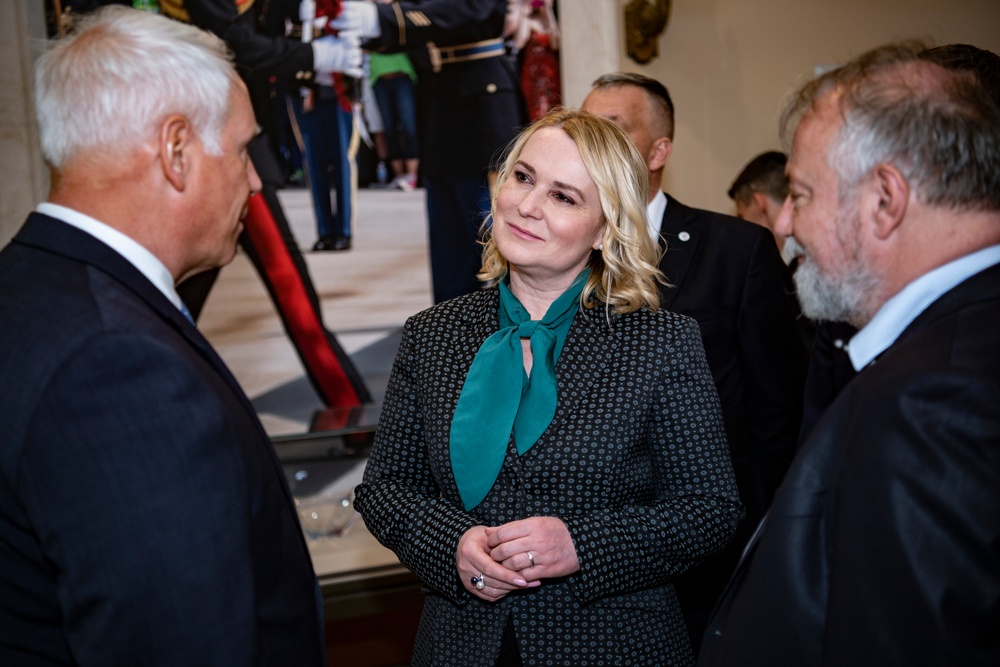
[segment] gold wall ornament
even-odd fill
[[[645,64],[658,55],[658,39],[667,25],[671,8],[671,0],[630,0],[624,7],[627,55],[640,64]]]

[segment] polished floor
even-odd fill
[[[376,399],[381,399],[397,344],[397,335],[407,317],[431,305],[424,190],[361,189],[358,193],[352,250],[334,252],[310,252],[316,237],[311,201],[307,189],[285,189],[279,193],[289,224],[302,250],[321,301],[325,323],[352,358]],[[287,435],[307,430],[312,414],[323,407],[307,379],[262,283],[246,256],[240,254],[221,272],[199,319],[198,326],[222,357],[253,402],[269,435]]]

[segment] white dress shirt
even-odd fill
[[[883,305],[868,324],[852,337],[847,347],[848,354],[855,369],[859,371],[883,353],[922,312],[945,293],[972,276],[1000,262],[1000,245],[995,245],[978,251],[937,268],[913,281]]]
[[[653,240],[659,243],[660,239],[660,231],[662,224],[662,220],[668,201],[666,196],[662,190],[659,190],[653,200],[648,203],[647,210],[647,215],[648,229]]]

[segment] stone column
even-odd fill
[[[25,217],[46,194],[48,186],[48,174],[38,147],[38,133],[31,96],[31,70],[35,58],[44,46],[46,33],[43,1],[39,0],[8,0],[0,3],[0,61],[5,65],[0,70],[0,246],[5,245],[24,221]]]
[[[579,106],[590,89],[592,81],[599,75],[621,69],[625,58],[622,4],[619,0],[560,0],[559,5],[559,21],[562,38],[560,45],[560,62],[562,82],[563,103],[567,106]]]

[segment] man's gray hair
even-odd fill
[[[1000,210],[1000,111],[972,78],[951,72],[923,58],[924,44],[907,42],[876,48],[804,85],[782,114],[781,131],[788,144],[801,119],[825,96],[834,94],[844,124],[831,142],[828,163],[839,174],[842,199],[879,164],[893,164],[906,177],[918,199],[926,204],[961,210]]]
[[[221,134],[229,109],[231,88],[236,78],[228,50],[221,40],[197,28],[157,15],[120,6],[109,6],[81,19],[72,35],[57,41],[37,61],[34,74],[36,110],[44,158],[57,170],[75,157],[91,149],[124,153],[151,139],[162,120],[174,112],[188,118],[208,152],[219,155]]]

